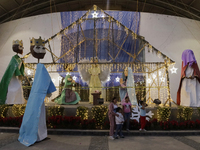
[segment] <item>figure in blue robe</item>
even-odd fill
[[[40,141],[46,138],[47,136],[46,117],[44,101],[46,95],[56,91],[56,89],[51,79],[49,74],[44,65],[39,63],[38,65],[37,63],[37,67],[34,79],[33,86],[32,86],[30,95],[28,101],[23,118],[19,133],[19,137],[18,140],[23,144],[26,146],[29,146],[33,144],[37,141]]]

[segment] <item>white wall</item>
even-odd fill
[[[177,74],[173,74],[169,73],[170,81],[170,85],[171,95],[172,99],[176,102],[176,96],[180,80],[181,67],[182,59],[181,61],[182,52],[186,49],[192,49],[194,52],[198,65],[200,62],[200,22],[193,20],[178,17],[172,16],[163,15],[146,13],[141,13],[140,34],[140,35],[144,36],[147,41],[156,48],[176,62],[175,68],[176,67],[177,69],[178,67]],[[146,53],[146,61],[149,62],[162,61],[163,63],[163,60],[158,58],[156,55],[152,56],[152,54]]]
[[[178,87],[180,79],[181,63],[181,56],[182,52],[186,49],[191,49],[193,50],[197,60],[199,63],[200,55],[200,22],[188,19],[178,17],[162,15],[146,13],[141,13],[140,35],[144,36],[147,41],[152,45],[176,62],[175,68],[176,66],[178,69],[177,74],[170,74],[170,83],[171,93],[172,99],[176,101],[176,94]],[[30,37],[39,38],[39,36],[46,39],[50,37],[54,34],[61,30],[61,26],[60,13],[55,13],[53,14],[48,14],[25,18],[13,21],[6,23],[0,25],[0,61],[1,59],[0,68],[0,79],[1,79],[12,56],[15,54],[12,50],[12,41],[18,39],[23,40],[24,46],[24,55],[30,51]],[[59,55],[60,49],[60,42],[58,38],[51,44],[53,51],[56,55]],[[146,61],[164,61],[156,56],[150,56],[153,54],[146,53]],[[51,62],[51,55],[47,52],[44,59],[40,62]],[[37,62],[37,60],[31,56],[24,62]],[[57,78],[55,74],[51,75],[56,77],[53,78]]]
[[[53,14],[49,14],[36,16],[17,20],[6,23],[0,25],[0,61],[1,59],[0,68],[0,79],[1,79],[11,58],[11,57],[16,54],[12,51],[12,41],[17,39],[22,40],[23,40],[24,47],[24,51],[23,55],[27,54],[30,50],[30,39],[33,37],[38,39],[40,35],[42,39],[47,39],[61,30],[61,24],[60,13],[55,13]],[[59,55],[60,49],[60,44],[59,39],[55,40],[54,39],[54,44],[51,42],[52,51],[56,54]],[[49,52],[47,50],[45,57],[39,62],[52,62],[51,56]],[[36,60],[31,54],[29,58],[24,61],[26,62],[37,62],[37,58]]]

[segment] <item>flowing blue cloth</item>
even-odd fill
[[[131,68],[129,66],[128,69],[128,73],[127,84],[126,84],[128,88],[127,89],[128,95],[132,105],[137,105],[137,100],[135,90],[135,86],[133,73]]]
[[[129,66],[128,69],[128,75],[126,83],[124,85],[127,87],[123,88],[119,88],[119,92],[121,101],[123,102],[125,101],[125,97],[128,96],[129,96],[130,101],[132,105],[137,105],[137,100],[135,90],[134,77],[132,71],[132,70]],[[122,78],[124,82],[125,81],[125,77],[123,72],[122,74]]]
[[[27,104],[23,118],[22,124],[19,132],[19,136],[18,140],[23,144],[26,146],[29,146],[33,144],[37,141],[42,139],[39,137],[38,132],[40,132],[38,128],[39,124],[43,124],[43,128],[46,128],[46,121],[44,101],[46,94],[49,94],[55,91],[56,91],[56,89],[50,77],[50,76],[45,67],[43,64],[38,64],[37,67],[33,84],[29,98]],[[41,121],[41,115],[45,117]],[[45,131],[44,131],[44,132],[48,133]],[[41,112],[42,110],[42,114]]]

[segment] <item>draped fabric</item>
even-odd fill
[[[1,80],[0,85],[0,92],[1,90],[0,97],[0,104],[21,104],[25,103],[23,96],[23,94],[21,82],[18,78],[17,80],[17,76],[24,76],[24,64],[23,64],[21,59],[18,55],[14,55],[11,60],[4,74],[4,75]]]
[[[65,33],[61,35],[61,51],[59,55],[63,57],[58,61],[61,63],[78,63],[81,59],[93,57],[97,56],[99,60],[100,59],[104,59],[108,61],[115,62],[129,62],[136,61],[144,62],[144,53],[142,52],[137,55],[135,60],[133,60],[133,55],[138,53],[142,48],[144,43],[138,39],[133,37],[134,36],[130,33],[127,34],[127,29],[131,29],[134,33],[139,34],[140,14],[139,12],[115,11],[105,11],[106,13],[100,12],[102,11],[97,11],[99,17],[107,17],[111,16],[117,20],[109,22],[109,21],[105,19],[99,19],[95,20],[90,14],[87,18],[82,18],[83,22],[78,25],[76,24],[73,28],[69,28]],[[61,12],[62,29],[70,25],[75,21],[82,17],[87,11],[76,11],[72,12]],[[60,73],[61,76],[65,77],[66,73],[60,71],[65,71],[63,66],[58,65],[57,69]],[[118,82],[110,84],[112,82],[108,82],[105,86],[116,86]],[[111,71],[119,72],[124,70],[117,70],[116,68]],[[114,74],[110,76],[118,77],[118,74]],[[81,80],[79,74],[77,74],[78,80]],[[78,82],[83,86],[86,84]],[[73,71],[78,71],[75,67]],[[115,78],[111,79],[115,81]]]
[[[56,89],[52,81],[50,76],[45,67],[43,64],[37,64],[37,67],[33,84],[30,95],[28,100],[23,118],[22,124],[20,128],[18,141],[26,146],[29,146],[33,144],[37,141],[41,141],[47,137],[46,118],[45,108],[44,101],[46,94],[49,94],[55,91],[56,91]]]
[[[128,68],[128,75],[127,80],[123,88],[121,87],[119,90],[120,98],[122,102],[122,105],[125,101],[125,97],[128,96],[132,105],[137,105],[137,100],[135,90],[134,76],[133,75],[132,70],[129,66]]]

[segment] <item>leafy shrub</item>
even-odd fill
[[[101,130],[103,126],[102,126],[105,121],[107,115],[108,109],[108,107],[103,105],[99,106],[96,106],[92,107],[92,112],[91,110],[92,114],[92,118],[96,121],[96,127],[101,128]]]
[[[76,115],[76,116],[81,118],[83,120],[87,120],[88,118],[88,108],[84,106],[79,106],[78,108],[77,106]]]

